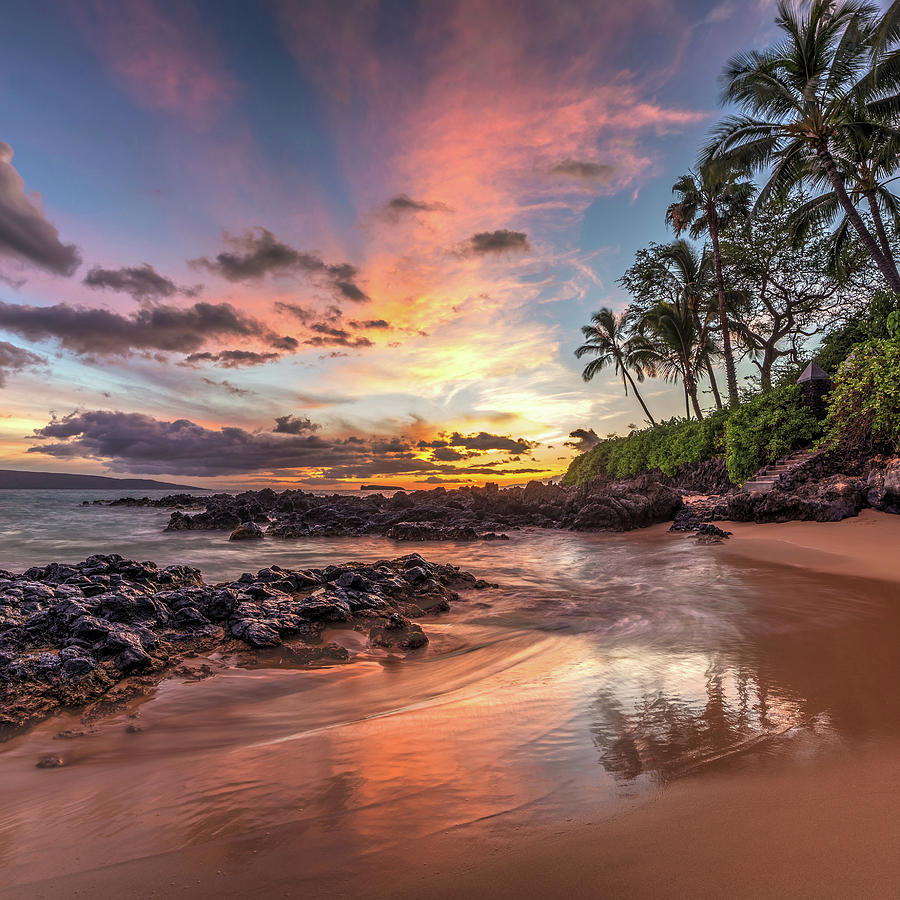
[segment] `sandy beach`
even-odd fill
[[[734,534],[724,551],[731,557],[801,567],[827,574],[861,577],[900,583],[900,516],[894,516],[872,510],[863,510],[858,516],[831,523],[795,522],[769,524],[729,523],[723,526]]]
[[[518,560],[539,567],[554,539],[564,566],[605,567],[595,578],[598,591],[637,553],[646,582],[608,624],[575,634],[510,627],[537,589],[528,583],[489,613],[475,608],[435,624],[433,656],[387,667],[371,662],[317,672],[231,670],[199,683],[167,681],[154,698],[63,745],[54,735],[73,721],[60,716],[3,746],[2,841],[6,886],[0,895],[12,897],[109,896],[464,897],[893,896],[900,876],[900,713],[895,646],[900,624],[900,575],[892,553],[900,533],[900,518],[870,512],[836,524],[733,525],[731,541],[706,547],[661,526],[625,536],[531,535],[518,550]],[[51,773],[34,769],[34,758],[63,746],[73,764]],[[555,617],[576,587],[545,601]],[[637,605],[665,616],[658,624],[642,625]],[[595,617],[589,600],[567,615]],[[136,720],[144,733],[125,735],[125,725]],[[679,647],[661,654],[660,640]]]

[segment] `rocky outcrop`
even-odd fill
[[[640,476],[632,479],[618,481],[598,480],[581,489],[584,493],[582,500],[563,521],[565,526],[577,531],[626,531],[672,520],[683,505],[683,499],[676,490],[648,476]]]
[[[866,503],[872,508],[895,514],[900,514],[900,458],[896,457],[886,459],[879,457],[872,461],[867,475],[865,488],[866,496]]]
[[[260,539],[265,535],[263,531],[255,522],[245,522],[233,530],[229,538],[232,541]]]
[[[805,462],[779,477],[772,489],[764,493],[737,490],[717,499],[707,520],[722,520],[762,522],[783,522],[797,520],[828,522],[858,515],[861,510],[870,508],[890,513],[900,513],[900,458],[879,456],[872,459],[850,462],[832,453],[818,453]]]
[[[797,520],[831,522],[857,515],[866,504],[865,482],[838,474],[823,479],[796,486],[792,491],[777,486],[766,493],[736,491],[722,498],[717,504],[712,518],[736,521],[773,522],[784,522]]]
[[[478,589],[489,586],[453,566],[430,563],[417,554],[369,565],[345,565],[298,571],[271,566],[227,584],[207,585],[198,570],[184,565],[159,569],[153,562],[139,563],[117,555],[95,556],[75,565],[53,563],[18,575],[0,570],[0,725],[18,726],[61,705],[76,705],[95,700],[128,677],[160,673],[174,659],[188,651],[236,642],[246,648],[274,647],[288,641],[317,646],[326,625],[365,623],[373,635],[373,646],[409,649],[427,644],[427,636],[409,619],[446,611],[461,589]],[[327,647],[307,658],[339,659],[344,648]]]
[[[218,530],[231,532],[234,540],[264,536],[276,538],[331,537],[377,534],[399,541],[453,541],[504,540],[506,530],[533,527],[599,531],[626,531],[671,519],[682,505],[678,491],[658,476],[648,475],[622,480],[602,478],[576,488],[534,481],[522,487],[500,489],[494,484],[448,491],[442,488],[427,491],[399,492],[390,497],[379,494],[364,496],[335,495],[323,496],[297,491],[275,492],[268,490],[231,495],[219,493],[206,498],[178,498],[181,507],[172,512],[166,531]],[[201,512],[189,512],[194,500],[206,503]]]

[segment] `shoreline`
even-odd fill
[[[812,743],[788,760],[751,753],[735,767],[717,762],[669,782],[652,795],[627,799],[617,808],[555,821],[518,824],[505,813],[481,818],[418,838],[412,855],[408,843],[335,862],[334,824],[271,820],[238,836],[208,838],[177,851],[155,853],[149,845],[146,856],[0,889],[0,896],[43,897],[93,894],[122,897],[175,896],[189,890],[199,896],[241,897],[256,894],[327,898],[365,894],[372,899],[424,896],[455,900],[487,893],[499,898],[585,896],[659,897],[694,896],[889,896],[900,875],[900,857],[892,850],[900,836],[897,813],[900,808],[900,737],[892,733],[858,749]],[[734,536],[721,543],[695,546],[699,558],[717,558],[744,570],[786,567],[811,571],[852,586],[852,579],[876,579],[891,585],[900,584],[900,570],[893,557],[900,536],[900,516],[866,510],[860,516],[833,523],[801,522],[766,524],[720,522]],[[655,547],[690,533],[668,532],[669,522],[634,532]],[[64,767],[61,778],[73,777],[77,770]]]
[[[859,515],[832,522],[795,521],[780,523],[720,522],[720,526],[733,533],[724,544],[723,551],[731,560],[791,566],[830,575],[864,578],[900,584],[900,562],[897,557],[900,546],[900,516],[873,510],[862,510]]]

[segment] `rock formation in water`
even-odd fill
[[[290,641],[307,647],[306,659],[342,660],[348,655],[344,647],[323,643],[322,632],[328,624],[341,624],[369,631],[371,647],[411,650],[426,645],[428,637],[411,619],[446,611],[459,596],[455,589],[479,589],[489,586],[454,566],[429,563],[417,554],[369,565],[347,564],[294,572],[274,565],[227,584],[206,585],[198,569],[179,565],[161,569],[151,562],[136,562],[117,555],[93,556],[75,565],[54,563],[17,575],[0,569],[0,725],[17,726],[63,705],[77,705],[98,699],[124,679],[161,672],[169,662],[190,651],[221,646],[264,648]]]
[[[495,485],[449,491],[441,487],[430,491],[398,492],[391,497],[375,494],[363,497],[346,495],[321,496],[299,491],[274,492],[268,489],[237,494],[216,494],[202,499],[181,495],[154,500],[123,499],[115,503],[168,508],[175,506],[166,530],[214,530],[231,532],[233,539],[259,537],[263,528],[266,536],[284,538],[378,534],[400,541],[466,541],[503,539],[502,531],[526,527],[540,527],[584,531],[625,531],[671,520],[683,504],[678,490],[648,475],[626,480],[602,479],[576,488],[538,482],[501,490]],[[202,512],[188,511],[202,506]]]

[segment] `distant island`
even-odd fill
[[[384,490],[399,491],[405,491],[405,489],[401,487],[384,485],[370,484],[364,484],[359,486],[361,491],[380,491]]]
[[[147,479],[121,478],[67,473],[9,470],[1,469],[0,474],[0,490],[29,489],[45,490],[52,489],[105,489],[203,491],[208,489]]]

